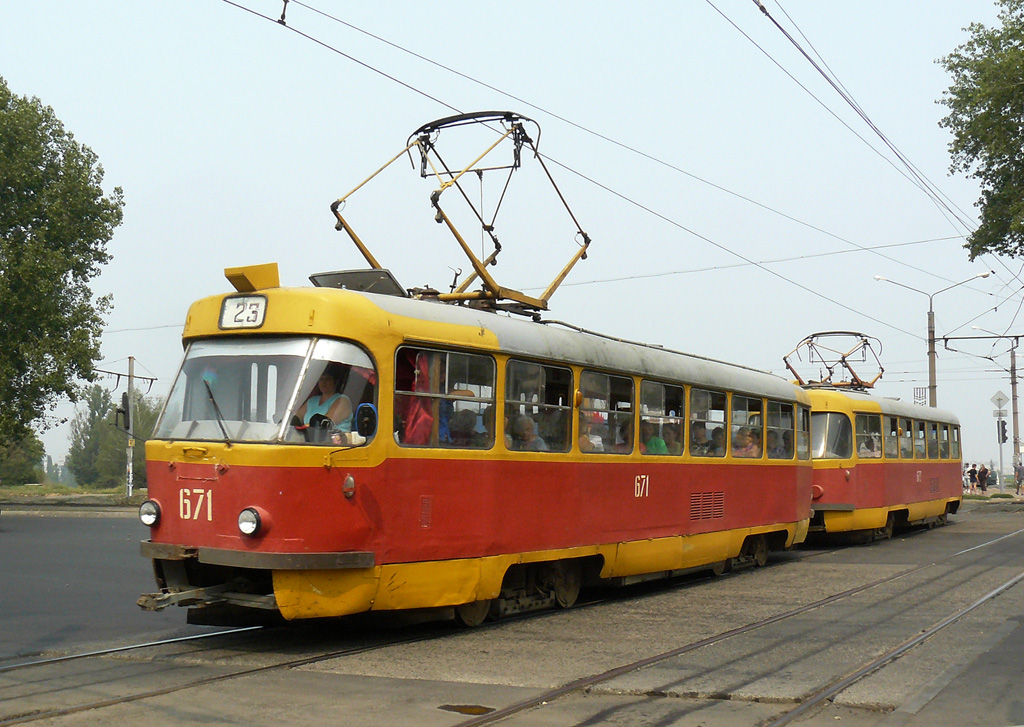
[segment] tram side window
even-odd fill
[[[878,458],[882,457],[881,434],[881,416],[873,414],[859,414],[855,414],[856,445],[859,458]]]
[[[726,428],[727,422],[726,395],[721,392],[691,388],[690,397],[690,452],[691,456],[710,457],[724,457],[726,449]]]
[[[797,406],[797,457],[802,460],[807,460],[811,458],[811,414],[810,410],[802,406]]]
[[[899,457],[900,434],[899,421],[897,417],[887,416],[883,418],[885,422],[884,452],[886,457],[895,459]]]
[[[396,355],[395,382],[395,438],[402,446],[426,446],[452,448],[490,448],[494,441],[494,397],[495,363],[489,356],[407,347],[400,347]]]
[[[631,453],[633,445],[633,382],[631,378],[609,375],[585,370],[581,377],[581,389],[583,397],[579,418],[579,444],[582,452]]]
[[[794,433],[795,427],[792,404],[773,401],[767,401],[766,439],[766,449],[769,459],[791,459],[794,454]]]
[[[553,451],[564,452],[569,450],[570,437],[569,433],[571,410],[572,373],[570,369],[543,365],[522,361],[510,360],[506,370],[505,435],[507,445],[512,449],[528,451]]]
[[[847,415],[836,412],[812,412],[812,437],[813,441],[812,456],[816,459],[847,459],[852,457],[853,432],[850,419]]]
[[[915,431],[914,444],[915,458],[922,459],[927,457],[926,440],[926,429],[927,423],[923,421],[915,421]]]
[[[961,451],[959,435],[959,427],[954,425],[950,426],[951,442],[951,457],[954,459],[961,459]]]
[[[939,430],[939,434],[940,438],[939,443],[939,456],[944,459],[950,458],[949,425],[941,424]]]
[[[731,429],[732,439],[732,453],[734,457],[759,458],[762,454],[762,433],[763,417],[761,400],[743,396],[733,395],[732,400],[732,425]]]
[[[683,388],[644,380],[641,386],[641,402],[640,447],[643,454],[656,455],[680,455],[683,449],[685,413],[685,392]]]
[[[927,429],[927,451],[929,459],[939,459],[939,436],[938,432],[939,428],[938,424],[931,422],[926,423]]]
[[[905,418],[900,418],[900,458],[912,459],[914,455],[914,448],[913,441],[914,431],[913,420]]]

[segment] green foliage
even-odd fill
[[[1024,0],[998,0],[1000,27],[988,28],[978,22],[969,26],[970,39],[939,61],[952,77],[952,84],[940,103],[948,107],[949,113],[939,124],[954,133],[950,148],[952,157],[951,172],[966,172],[981,183],[981,197],[977,204],[981,211],[981,224],[965,244],[972,260],[986,252],[1018,256],[1024,255],[1024,156],[1020,153],[1024,145],[1024,50]]]
[[[23,439],[0,446],[0,484],[7,486],[18,486],[30,483],[44,483],[45,477],[41,463],[44,453],[44,445],[33,432]]]
[[[78,411],[71,424],[71,442],[66,462],[67,466],[81,487],[91,489],[123,488],[126,482],[128,436],[113,426],[116,407],[109,391],[98,385],[88,387],[85,399],[88,408]],[[160,407],[160,402],[136,396],[133,408],[135,441],[133,452],[133,482],[135,487],[146,487],[144,440],[151,436]]]
[[[105,246],[122,220],[123,198],[119,187],[106,198],[102,189],[103,170],[91,149],[76,142],[53,113],[36,98],[14,96],[0,77],[0,311],[0,443],[18,441],[28,436],[31,426],[64,395],[76,402],[82,390],[76,381],[93,378],[93,361],[98,358],[102,318],[111,303],[109,295],[95,299],[88,284],[110,258]]]

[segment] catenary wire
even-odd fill
[[[557,113],[407,48],[299,0],[289,0],[292,3],[415,58],[547,115],[574,128],[683,175],[703,184],[800,225],[862,250],[871,251],[879,249],[867,247],[810,223],[704,178],[645,151],[615,139]],[[895,264],[920,271],[918,267],[878,252],[873,253]],[[947,282],[955,282],[938,274],[927,271],[922,272]]]
[[[904,167],[920,189],[925,192],[942,213],[946,213],[966,230],[971,231],[971,224],[965,220],[966,215],[949,204],[943,193],[929,180],[920,171],[906,156],[877,126],[863,110],[844,90],[807,52],[799,43],[770,13],[762,0],[751,0],[759,9],[838,94],[855,112],[896,157]],[[713,6],[711,0],[705,0]],[[778,62],[772,59],[778,66]],[[807,89],[801,84],[801,88]]]
[[[775,3],[811,49],[828,73],[826,74],[808,57],[822,76],[835,82],[842,96],[876,133],[889,145],[891,140],[883,134],[868,116],[861,106],[827,63],[805,34],[787,12],[779,0],[775,0]],[[914,172],[951,206],[950,212],[954,214],[959,213],[958,218],[967,230],[974,227],[969,220],[969,215],[956,205],[954,201],[937,186],[924,176],[916,166],[910,163],[909,158],[893,145],[893,150]],[[795,46],[807,57],[806,53],[794,42]],[[774,18],[770,18],[775,25],[781,28]],[[787,34],[791,41],[794,40]]]
[[[909,336],[920,339],[920,336],[834,299],[799,282],[791,279],[701,234],[610,187],[547,155],[540,155],[566,171],[636,207],[696,237],[701,240],[754,266],[781,280],[852,313]],[[225,3],[258,17],[286,28],[300,36],[353,62],[457,113],[461,113],[460,109],[439,99],[336,48],[331,45],[280,21],[246,7],[231,0],[223,0]],[[891,164],[890,160],[868,144],[874,151]],[[715,10],[722,14],[710,1],[706,0]],[[849,128],[839,117],[829,110],[842,123]],[[863,140],[851,127],[854,134]]]

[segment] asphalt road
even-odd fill
[[[135,604],[139,594],[156,590],[150,562],[139,555],[139,542],[149,534],[132,512],[119,515],[82,514],[70,517],[47,512],[46,516],[23,514],[5,510],[0,516],[0,661],[52,651],[77,651],[145,638],[156,638],[203,632],[202,628],[185,625],[185,609],[172,609],[157,613],[145,613]]]
[[[164,687],[170,678],[219,675],[226,669],[249,666],[260,670],[248,676],[59,718],[54,724],[117,727],[146,721],[169,725],[219,724],[260,725],[460,725],[468,718],[451,707],[483,705],[497,709],[561,684],[687,643],[952,553],[968,553],[939,568],[929,568],[767,630],[688,653],[512,718],[509,725],[701,725],[711,727],[764,724],[831,673],[843,674],[1024,570],[1024,512],[1019,504],[969,508],[948,527],[904,535],[877,545],[777,555],[769,568],[747,570],[731,576],[628,589],[605,603],[466,631],[454,629],[435,638],[326,659],[285,670],[262,670],[269,662],[332,650],[365,637],[355,628],[246,634],[239,642],[168,647],[98,663],[73,662],[60,668],[73,674],[55,701],[94,701],[140,679],[145,688]],[[154,588],[148,565],[137,553],[145,531],[133,517],[36,517],[3,513],[0,526],[0,660],[47,650],[82,652],[94,646],[203,631],[186,625],[181,608],[148,615],[133,605],[139,592]],[[1024,699],[1020,698],[1024,641],[1024,584],[1018,584],[880,671],[847,688],[828,705],[798,721],[805,727],[951,727],[1024,724]],[[38,698],[37,673],[25,672],[26,677],[8,676],[11,714],[30,713],[16,699]]]

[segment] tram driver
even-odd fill
[[[327,365],[319,377],[312,393],[298,408],[292,420],[293,426],[305,432],[307,441],[330,441],[337,444],[357,444],[360,442],[348,441],[358,435],[352,434],[354,416],[352,401],[341,391],[347,377],[347,367],[333,362]]]

